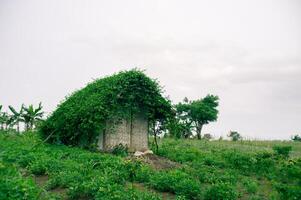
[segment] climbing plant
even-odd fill
[[[96,80],[86,86],[86,87],[75,92],[66,98],[48,118],[43,123],[39,129],[42,136],[51,142],[88,147],[96,143],[98,134],[105,128],[106,121],[118,118],[128,119],[138,112],[144,112],[150,121],[158,119],[166,118],[171,109],[171,105],[170,101],[162,96],[162,89],[157,81],[146,76],[143,71],[136,69],[128,71],[123,71],[113,75]]]

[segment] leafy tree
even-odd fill
[[[10,111],[13,113],[12,118],[13,123],[17,125],[17,132],[20,132],[20,122],[23,122],[24,121],[22,115],[23,117],[24,105],[22,105],[20,111],[18,112],[17,113],[16,109],[11,106],[9,106]]]
[[[291,137],[293,138],[290,138],[294,141],[298,141],[301,142],[301,136],[297,134]]]
[[[154,143],[156,150],[157,153],[159,148],[158,146],[158,142],[157,139],[159,135],[163,132],[165,128],[164,125],[164,120],[159,120],[161,121],[155,120],[153,121],[152,121],[149,132],[151,133],[149,134],[154,136]]]
[[[190,136],[192,134],[191,131],[191,125],[189,124],[187,124],[179,119],[178,117],[174,117],[170,119],[169,120],[166,125],[166,129],[168,130],[168,135],[178,139],[182,137],[186,138]]]
[[[42,110],[43,107],[42,106],[41,101],[36,109],[32,104],[27,107],[23,105],[22,107],[24,111],[21,116],[23,121],[24,121],[25,125],[25,129],[28,130],[32,130],[37,123],[37,122],[42,121],[42,119],[44,112]]]
[[[218,101],[219,100],[218,96],[211,95],[207,95],[207,96],[201,99],[193,101],[188,101],[187,97],[183,103],[179,103],[176,107],[179,114],[181,116],[194,127],[197,135],[197,139],[201,139],[201,132],[204,125],[217,120],[218,115],[218,111],[217,108],[219,104]]]
[[[233,139],[231,140],[233,141],[237,141],[243,138],[242,137],[237,131],[230,131],[229,135],[227,136]]]

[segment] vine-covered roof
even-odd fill
[[[144,112],[149,120],[153,120],[165,118],[171,109],[170,101],[162,96],[162,90],[157,81],[148,77],[140,70],[135,69],[128,71],[123,71],[113,75],[96,80],[89,84],[85,87],[75,92],[65,99],[57,108],[46,120],[41,126],[39,130],[44,138],[49,137],[47,141],[87,147],[92,144],[95,144],[97,136],[105,127],[106,121],[115,118],[128,118],[136,112]]]

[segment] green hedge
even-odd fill
[[[41,135],[45,138],[52,134],[48,141],[55,143],[61,143],[71,145],[75,145],[83,147],[90,147],[91,144],[95,144],[97,135],[105,128],[106,121],[115,118],[129,119],[135,113],[142,110],[148,116],[149,120],[160,119],[165,118],[170,113],[171,107],[170,101],[163,97],[161,88],[156,80],[149,78],[140,70],[135,69],[133,70],[120,72],[111,76],[96,80],[88,85],[84,88],[73,93],[71,96],[67,97],[39,128]]]

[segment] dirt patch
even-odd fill
[[[165,170],[179,167],[180,165],[181,164],[172,161],[166,158],[158,156],[154,154],[148,154],[138,157],[139,158],[144,162],[148,164],[153,168],[157,170]]]
[[[58,195],[62,197],[62,199],[67,199],[67,189],[66,188],[62,188],[58,187],[59,188],[55,188],[49,191],[50,192]]]
[[[46,175],[42,175],[40,176],[34,176],[33,178],[36,184],[40,187],[44,187],[45,186],[47,181],[48,181],[49,177]]]
[[[133,183],[133,188],[134,188],[140,191],[145,192],[151,192],[156,194],[162,197],[163,200],[175,200],[176,198],[176,196],[174,194],[166,192],[160,192],[153,189],[147,187],[141,183]],[[132,186],[131,182],[130,184],[129,182],[127,185],[128,188]]]

